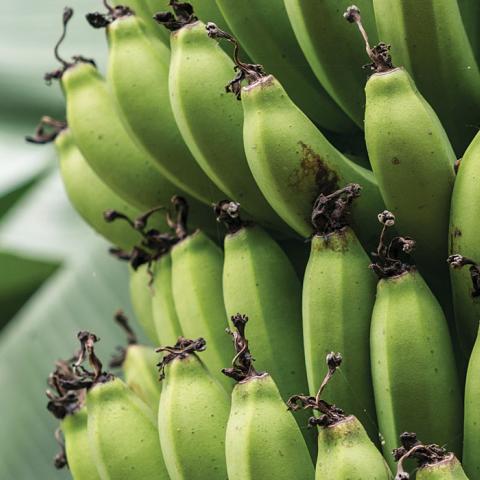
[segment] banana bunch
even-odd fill
[[[59,360],[48,378],[48,409],[59,421],[57,467],[68,466],[74,480],[170,479],[175,480],[312,480],[463,479],[480,480],[480,339],[480,132],[480,100],[478,0],[359,0],[359,7],[336,0],[202,0],[161,2],[156,0],[104,0],[86,19],[93,28],[105,28],[109,54],[106,76],[98,71],[94,60],[77,55],[67,60],[59,53],[74,11],[68,7],[63,11],[61,36],[53,51],[60,67],[44,76],[48,84],[58,80],[65,99],[65,121],[43,116],[29,142],[55,145],[67,197],[85,222],[112,245],[108,253],[128,264],[131,306],[149,344],[141,345],[121,310],[114,317],[126,334],[128,344],[116,353],[109,368],[122,368],[118,375],[105,370],[95,351],[96,334],[79,331],[80,348],[69,360]]]

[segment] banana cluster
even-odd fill
[[[77,55],[66,61],[59,52],[74,10],[64,9],[62,34],[54,52],[60,68],[45,75],[47,82],[58,80],[65,98],[66,122],[44,116],[30,142],[56,144],[62,178],[70,201],[86,222],[113,245],[109,253],[129,264],[131,304],[138,322],[156,349],[140,344],[121,311],[114,316],[127,334],[127,344],[109,365],[123,370],[118,376],[105,369],[94,348],[98,339],[93,332],[79,332],[80,349],[68,360],[58,362],[49,378],[48,409],[59,419],[57,467],[68,465],[74,480],[147,480],[358,480],[419,479],[480,479],[480,341],[476,341],[480,316],[480,133],[480,72],[479,9],[477,0],[358,0],[359,8],[334,0],[215,0],[170,1],[167,12],[154,0],[103,1],[104,11],[86,15],[91,27],[106,29],[109,51],[107,78],[102,77],[93,60]]]

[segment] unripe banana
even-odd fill
[[[200,229],[188,235],[185,223],[187,214],[182,213],[186,205],[178,198],[177,207],[180,213],[176,229],[179,240],[171,249],[172,263],[172,290],[175,307],[182,332],[188,338],[196,338],[203,336],[210,346],[202,356],[207,367],[213,376],[229,390],[230,386],[228,380],[220,373],[223,366],[229,362],[230,352],[229,343],[225,336],[225,329],[228,325],[223,298],[222,283],[222,274],[224,258],[222,250]]]
[[[237,314],[231,318],[235,330],[231,333],[236,354],[232,363],[232,367],[223,369],[224,374],[236,380],[232,395],[232,403],[226,431],[226,455],[228,475],[229,480],[259,480],[264,479],[287,480],[295,478],[307,480],[313,480],[315,474],[307,446],[298,425],[290,412],[286,410],[284,401],[272,377],[267,372],[257,372],[254,367],[248,341],[245,336],[245,328],[248,318],[244,315]]]
[[[249,312],[249,339],[256,347],[255,359],[272,377],[282,396],[286,400],[297,391],[306,391],[307,385],[301,327],[301,285],[289,259],[280,247],[267,232],[257,225],[242,220],[239,215],[240,205],[234,202],[222,201],[216,207],[217,220],[225,224],[228,232],[224,240],[223,296],[227,317],[232,318],[237,312]],[[310,431],[304,431],[310,444],[315,443]],[[299,424],[305,425],[305,419],[298,418]]]
[[[323,400],[322,396],[325,388],[342,362],[342,356],[338,353],[330,352],[327,356],[328,371],[319,388],[314,396],[295,395],[288,400],[287,404],[292,411],[312,409],[317,416],[309,419],[309,426],[319,426],[318,447],[318,455],[315,473],[315,480],[333,479],[338,480],[390,480],[392,476],[388,466],[379,451],[369,438],[367,433],[358,419],[352,415],[348,415],[338,407]]]
[[[109,60],[107,81],[119,109],[120,115],[128,131],[150,154],[154,158],[161,173],[171,182],[179,188],[205,203],[209,203],[223,195],[220,191],[199,167],[184,142],[176,125],[170,104],[168,88],[168,72],[170,60],[170,51],[165,45],[156,45],[145,35],[144,23],[128,9],[113,18],[107,13],[105,17],[109,47]],[[98,27],[95,20],[91,24]]]
[[[398,463],[395,480],[407,480],[411,478],[409,474],[403,466],[403,462],[409,459],[415,459],[418,463],[418,467],[415,472],[415,476],[416,480],[468,480],[462,466],[454,454],[435,444],[425,445],[418,441],[415,433],[405,433],[401,434],[402,447],[395,449],[393,453],[395,459]]]
[[[129,324],[127,318],[122,311],[118,311],[115,315],[115,320],[126,333],[128,343],[126,347],[118,347],[119,352],[111,359],[109,366],[112,368],[117,368],[121,367],[124,374],[125,381],[129,388],[134,391],[155,413],[158,409],[161,388],[156,367],[157,360],[157,356],[154,349],[148,346],[139,344],[136,336]]]
[[[195,341],[180,337],[174,347],[164,347],[157,350],[166,353],[159,365],[163,384],[158,417],[158,426],[162,451],[168,471],[171,480],[224,480],[228,477],[225,456],[225,432],[230,406],[230,401],[227,392],[210,374],[196,353],[205,350],[205,341],[201,338]]]
[[[144,22],[144,26],[147,33],[153,40],[158,39],[164,46],[169,47],[169,36],[167,32],[162,29],[159,29],[154,20],[152,11],[150,7],[150,3],[163,3],[158,0],[111,0],[115,6],[124,6],[128,7]]]
[[[371,48],[365,33],[362,29],[373,72],[366,85],[365,137],[371,165],[386,207],[399,218],[398,228],[417,240],[417,248],[415,258],[421,272],[426,272],[436,291],[448,285],[446,266],[449,205],[455,177],[454,172],[455,154],[437,115],[420,93],[406,70],[393,67],[385,43]],[[361,25],[359,10],[351,6],[345,15],[348,21]]]
[[[218,187],[228,196],[242,204],[246,211],[263,224],[280,229],[288,229],[265,199],[254,181],[246,160],[242,137],[243,114],[241,105],[224,93],[225,85],[231,77],[234,65],[226,53],[219,47],[218,43],[208,37],[204,24],[199,21],[184,26],[171,33],[171,57],[169,83],[170,99],[176,122],[185,142],[200,166]]]
[[[68,362],[58,360],[55,371],[49,377],[49,384],[55,392],[48,390],[47,395],[49,399],[47,408],[56,418],[60,419],[60,427],[64,440],[60,442],[56,433],[57,440],[62,446],[62,452],[55,457],[55,468],[62,468],[67,465],[74,480],[96,480],[101,478],[95,465],[87,429],[87,409],[85,405],[85,390],[72,391],[63,387],[61,381],[70,381],[76,378],[74,373]]]
[[[239,9],[237,0],[216,0],[216,1],[232,32],[254,62],[261,64],[282,83],[295,103],[318,125],[327,130],[337,132],[351,132],[356,130],[354,125],[317,81],[298,44],[288,18],[285,6],[282,0],[274,2],[267,0],[243,0],[241,9]]]
[[[58,48],[65,35],[66,25],[73,15],[73,10],[67,8],[63,17],[64,32],[55,49],[56,57],[63,65],[60,69],[45,76],[46,80],[60,79],[67,103],[67,119],[76,144],[95,173],[121,197],[137,208],[144,210],[159,205],[167,205],[172,196],[182,192],[163,177],[151,156],[131,139],[117,114],[117,109],[105,82],[91,61],[82,57],[75,57],[71,63],[58,56]],[[213,223],[210,209],[193,199],[189,201],[194,207],[193,217],[206,228]]]
[[[360,194],[360,187],[352,184],[327,196],[320,195],[313,209],[312,222],[316,232],[311,241],[311,250],[303,283],[303,298],[302,302],[305,357],[310,394],[314,395],[324,376],[322,365],[324,357],[332,350],[346,352],[347,364],[340,370],[342,374],[330,388],[329,393],[325,395],[327,401],[338,405],[357,417],[366,428],[372,441],[378,441],[378,430],[375,419],[375,408],[370,370],[370,355],[369,350],[371,317],[375,300],[376,280],[374,274],[367,268],[371,261],[348,223],[348,216],[351,205]],[[358,429],[352,422],[347,422],[345,429]]]
[[[419,89],[438,114],[458,155],[461,156],[475,134],[473,126],[478,124],[480,120],[480,72],[465,30],[458,5],[456,0],[421,0],[373,0],[379,37],[393,46],[393,59],[396,64],[403,65],[413,77]],[[391,106],[399,105],[390,101]]]
[[[87,358],[94,372],[83,370],[83,378],[76,382],[78,387],[85,387],[89,390],[86,397],[88,412],[88,433],[97,468],[102,480],[147,480],[151,479],[168,480],[169,478],[162,456],[154,414],[148,405],[129,389],[123,381],[102,370],[102,364],[94,352],[94,343],[98,340],[96,336],[88,332],[81,332],[77,335],[81,343],[81,354],[77,362],[78,366]]]
[[[459,337],[467,354],[471,351],[477,335],[478,325],[480,318],[480,286],[475,287],[474,265],[480,263],[480,250],[479,239],[480,231],[478,219],[480,214],[480,190],[478,180],[480,176],[480,133],[475,138],[465,153],[460,163],[452,195],[450,215],[449,250],[452,257],[452,266],[470,265],[470,268],[452,268],[450,272],[453,292],[453,301]],[[458,254],[468,262],[463,261],[457,262],[453,261]]]
[[[385,239],[386,228],[394,225],[394,216],[389,212],[384,212],[378,216],[383,227],[375,263],[371,266],[380,278],[373,312],[370,338],[372,375],[379,430],[384,439],[385,456],[394,448],[401,432],[415,430],[421,438],[429,442],[436,441],[458,454],[461,450],[460,442],[461,436],[462,400],[451,341],[445,316],[438,302],[418,271],[403,259],[403,255],[412,251],[415,242],[407,237],[395,237],[389,243]]]
[[[152,266],[153,274],[152,293],[153,291],[152,302],[152,307],[153,319],[155,326],[159,343],[163,345],[167,345],[174,344],[179,336],[183,335],[178,316],[175,307],[172,288],[172,258],[169,251],[159,257]]]
[[[463,450],[463,462],[465,470],[471,480],[476,480],[480,479],[480,458],[479,454],[480,448],[480,412],[478,408],[478,400],[480,393],[480,381],[479,377],[480,365],[480,336],[477,335],[477,339],[470,357],[466,378],[465,393],[464,437]]]
[[[55,120],[49,117],[42,117],[34,136],[28,136],[27,141],[38,144],[43,144],[54,141],[58,156],[61,177],[70,203],[88,225],[112,244],[124,250],[129,250],[142,239],[139,234],[123,224],[109,224],[104,221],[103,212],[111,208],[122,211],[133,218],[141,213],[121,198],[108,187],[93,171],[74,143],[73,136],[66,123]],[[156,228],[165,228],[165,221],[157,221]]]
[[[337,0],[326,0],[319,2],[315,0],[283,0],[292,26],[299,44],[312,69],[320,82],[329,94],[359,127],[363,129],[365,102],[364,91],[365,75],[360,67],[363,63],[365,52],[361,45],[356,42],[355,33],[351,31],[345,23],[341,15],[341,11]],[[367,30],[373,34],[376,28],[372,0],[361,0],[356,2],[362,12]]]
[[[480,15],[480,3],[475,0],[458,0],[458,4],[462,18],[463,23],[471,45],[474,54],[478,64],[480,60],[480,27],[478,22],[478,18]]]
[[[244,146],[248,162],[256,182],[269,202],[286,223],[299,234],[306,237],[311,234],[310,214],[314,202],[320,193],[329,193],[337,189],[339,185],[351,182],[359,183],[364,188],[364,194],[353,210],[354,225],[365,243],[373,245],[371,216],[377,207],[383,205],[375,180],[371,172],[353,163],[335,149],[315,126],[291,100],[279,82],[271,75],[265,75],[258,65],[245,64],[235,57],[239,74],[229,85],[229,90],[239,96],[241,91],[244,113]],[[213,25],[209,25],[209,35],[218,38],[226,38],[230,41],[235,42],[233,38]],[[247,78],[249,85],[242,88],[241,81]]]

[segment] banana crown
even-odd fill
[[[415,433],[406,432],[400,435],[401,446],[393,451],[393,455],[398,464],[395,480],[406,480],[410,479],[410,475],[405,471],[403,463],[408,459],[413,459],[417,461],[418,467],[420,469],[428,467],[433,468],[436,466],[443,465],[447,462],[457,462],[455,455],[436,444],[424,444],[418,440]]]
[[[161,347],[155,350],[158,353],[164,353],[162,360],[157,365],[160,374],[159,378],[161,382],[165,377],[165,372],[166,366],[175,360],[185,359],[189,356],[205,350],[206,348],[206,341],[201,337],[195,340],[191,339],[187,339],[183,337],[179,337],[176,344],[173,346],[167,346]]]
[[[342,357],[340,353],[330,352],[326,357],[326,361],[328,369],[327,373],[321,384],[316,396],[295,395],[290,397],[287,401],[288,410],[294,411],[311,409],[322,414],[317,417],[311,416],[308,422],[310,426],[319,426],[324,428],[333,426],[346,420],[349,416],[341,409],[336,406],[325,401],[321,397],[327,385],[335,373],[342,363]]]
[[[343,17],[350,23],[355,23],[357,26],[365,42],[366,50],[371,62],[371,63],[363,67],[371,73],[386,73],[395,69],[390,53],[389,53],[391,46],[382,42],[372,47],[370,45],[367,33],[363,26],[359,8],[354,5],[348,7]]]
[[[73,16],[74,10],[69,7],[65,7],[62,18],[62,27],[63,27],[61,35],[54,48],[54,57],[61,63],[61,67],[54,71],[48,72],[44,75],[44,79],[49,86],[53,80],[61,80],[65,72],[72,67],[78,64],[85,63],[89,64],[96,68],[95,60],[78,55],[76,55],[71,57],[71,61],[67,61],[59,55],[59,48],[63,42],[66,36],[68,24]]]
[[[447,261],[452,269],[460,269],[465,266],[469,266],[469,270],[472,284],[472,288],[471,295],[473,298],[480,297],[480,264],[469,258],[463,256],[459,254],[455,254],[448,256]]]
[[[372,253],[375,261],[369,267],[377,274],[379,278],[389,278],[401,275],[410,271],[414,270],[415,267],[405,257],[412,253],[415,247],[415,242],[412,238],[399,236],[392,238],[388,244],[385,240],[385,236],[388,228],[395,226],[395,216],[390,212],[386,210],[378,214],[378,220],[382,225],[382,229],[380,234],[379,243],[376,252]]]
[[[357,184],[352,183],[341,189],[340,189],[328,195],[320,194],[314,204],[311,217],[311,222],[314,228],[315,235],[326,236],[334,232],[337,232],[345,228],[349,223],[348,218],[350,214],[351,205],[356,198],[360,196],[361,190],[361,186]]]

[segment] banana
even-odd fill
[[[478,240],[480,233],[478,222],[480,203],[480,189],[478,183],[480,176],[480,133],[475,138],[465,153],[459,167],[452,195],[450,215],[449,250],[452,256],[451,265],[460,267],[468,263],[471,268],[452,268],[450,272],[451,276],[455,317],[457,324],[457,330],[464,349],[467,354],[471,351],[476,338],[480,316],[480,286],[476,287],[475,264],[480,262],[480,248]],[[457,254],[464,258],[458,262],[454,261]]]
[[[112,4],[118,7],[125,6],[129,8],[143,21],[145,30],[151,39],[160,41],[164,46],[169,47],[169,36],[167,32],[161,29],[159,29],[154,20],[152,11],[149,4],[155,2],[160,4],[159,0],[111,0]]]
[[[113,356],[109,364],[110,368],[122,368],[126,384],[133,391],[155,412],[158,410],[159,401],[161,389],[161,385],[158,380],[156,365],[157,361],[157,357],[154,348],[139,344],[137,337],[128,322],[128,317],[120,310],[115,313],[114,319],[125,332],[127,337],[127,347],[117,347],[118,353]]]
[[[478,397],[480,393],[480,384],[478,374],[480,367],[480,344],[479,337],[477,334],[477,339],[470,357],[466,378],[465,393],[465,399],[463,450],[463,462],[465,470],[471,480],[476,480],[480,479],[480,459],[479,455],[480,443],[480,416],[478,408]]]
[[[160,344],[165,345],[174,344],[177,338],[183,334],[175,307],[172,289],[172,258],[169,250],[156,259],[152,267],[153,273],[153,277],[152,290],[153,294],[152,299],[152,307],[153,319]]]
[[[256,345],[255,359],[273,378],[282,396],[285,400],[297,391],[305,391],[307,387],[301,328],[301,285],[289,259],[272,237],[260,227],[250,222],[244,221],[240,218],[240,204],[226,200],[216,205],[215,209],[218,221],[225,225],[228,232],[224,241],[223,296],[227,317],[232,318],[237,312],[249,312],[250,324],[249,340]],[[311,431],[305,431],[307,442],[314,444]]]
[[[342,133],[356,131],[355,125],[336,104],[330,95],[324,90],[315,77],[297,42],[288,18],[285,6],[282,0],[274,2],[267,0],[243,0],[241,9],[239,9],[237,0],[215,0],[234,35],[254,62],[261,64],[278,78],[294,101],[315,123],[326,130]]]
[[[58,49],[65,37],[67,25],[73,15],[73,10],[68,8],[64,12],[63,22],[64,30],[55,48],[55,56],[61,64],[60,69],[45,75],[46,80],[59,79],[66,98],[67,108],[67,121],[75,142],[84,157],[96,174],[120,197],[142,211],[162,204],[167,205],[171,196],[183,193],[164,177],[157,168],[156,163],[149,154],[132,140],[117,114],[117,109],[106,84],[91,60],[76,56],[70,63],[59,56]],[[193,208],[193,219],[207,229],[214,223],[210,209],[199,202],[189,198]]]
[[[307,446],[299,428],[290,412],[285,409],[285,404],[274,380],[269,373],[256,371],[253,365],[253,359],[249,349],[249,343],[245,336],[245,329],[248,318],[244,315],[236,314],[231,319],[234,329],[231,333],[236,354],[232,362],[232,367],[223,369],[223,373],[236,381],[232,394],[232,403],[226,431],[225,448],[229,480],[257,480],[269,478],[277,480],[284,480],[296,478],[304,480],[314,479],[315,474]]]
[[[402,443],[401,447],[394,450],[393,454],[397,463],[397,472],[394,480],[407,480],[411,478],[409,474],[405,469],[403,463],[408,459],[417,459],[418,467],[415,472],[415,478],[418,480],[468,480],[461,464],[453,453],[436,444],[425,445],[418,441],[415,433],[404,432],[400,437]]]
[[[404,254],[411,252],[416,244],[410,237],[395,237],[389,243],[385,238],[387,228],[395,225],[395,218],[391,212],[386,211],[377,216],[383,225],[375,260],[371,267],[380,277],[372,318],[370,341],[371,365],[376,408],[380,432],[383,437],[385,455],[394,448],[401,432],[415,430],[422,439],[430,442],[437,441],[458,455],[461,449],[462,400],[451,341],[445,316],[438,302],[418,271],[404,259]],[[389,459],[393,469],[393,460]]]
[[[318,447],[318,453],[315,480],[327,479],[346,480],[352,479],[359,480],[390,480],[392,476],[388,466],[379,451],[369,438],[367,433],[358,419],[353,415],[348,415],[335,405],[329,403],[322,399],[324,390],[341,364],[342,360],[341,354],[330,352],[326,357],[328,371],[315,396],[295,395],[288,400],[287,405],[291,411],[306,410],[311,409],[319,416],[310,418],[309,426],[319,426]]]
[[[210,374],[196,353],[205,351],[206,344],[204,339],[190,340],[180,337],[174,347],[164,347],[157,350],[165,353],[159,365],[161,378],[163,383],[159,409],[158,426],[162,450],[171,480],[224,480],[228,477],[225,456],[225,433],[230,406],[229,396],[225,390]]]
[[[341,7],[337,0],[327,0],[319,2],[315,0],[284,0],[287,13],[299,44],[317,78],[328,93],[358,126],[363,129],[365,102],[364,86],[365,82],[365,74],[360,67],[364,62],[364,50],[361,45],[357,44],[354,37],[355,33],[350,30],[343,20],[341,14]],[[373,34],[376,29],[372,0],[357,0],[356,4],[361,9],[367,30]]]
[[[162,456],[154,414],[150,407],[131,390],[122,380],[103,370],[102,364],[94,352],[94,343],[99,340],[93,333],[83,331],[78,334],[81,345],[81,352],[75,365],[79,368],[86,358],[94,371],[91,372],[83,368],[79,371],[82,376],[77,381],[69,382],[72,388],[87,388],[86,400],[88,411],[88,435],[97,468],[102,480],[154,480],[168,480],[169,478]]]
[[[118,14],[113,10],[103,15],[104,21],[101,25],[107,24],[107,34],[109,46],[109,57],[107,82],[119,108],[120,116],[131,136],[145,148],[155,160],[161,173],[172,183],[194,197],[208,204],[220,197],[222,193],[205,174],[198,165],[185,144],[176,125],[170,104],[168,88],[168,72],[170,60],[170,51],[165,45],[156,45],[145,35],[143,22],[128,9]],[[92,25],[98,27],[98,13],[90,20]]]
[[[471,45],[474,54],[478,64],[480,57],[480,27],[478,22],[478,18],[480,15],[480,3],[475,0],[458,0],[458,5],[462,18],[463,23]]]
[[[347,352],[348,360],[346,367],[342,368],[340,377],[325,397],[327,401],[340,405],[355,416],[366,428],[372,441],[378,441],[378,429],[375,419],[375,408],[370,370],[369,344],[370,340],[370,325],[375,296],[376,285],[375,276],[367,268],[370,263],[370,259],[348,224],[348,216],[351,205],[360,194],[360,186],[351,184],[327,196],[320,195],[313,209],[312,218],[315,233],[311,241],[311,250],[304,278],[302,306],[303,316],[303,330],[308,381],[310,394],[314,395],[324,376],[321,366],[326,355],[331,349]]]
[[[171,34],[171,56],[169,81],[170,99],[176,122],[185,142],[200,166],[218,187],[228,196],[241,203],[245,210],[261,223],[279,229],[289,230],[275,213],[263,196],[256,184],[248,166],[243,148],[242,132],[243,114],[241,105],[223,93],[224,86],[232,75],[234,64],[216,42],[209,38],[202,22],[196,21],[186,24]]]
[[[124,250],[129,250],[140,241],[141,237],[138,233],[122,224],[109,224],[104,221],[103,212],[108,209],[115,209],[125,212],[128,216],[135,217],[141,213],[121,198],[108,187],[93,171],[74,143],[73,136],[66,123],[47,117],[42,117],[34,135],[26,137],[27,141],[38,144],[43,144],[54,141],[58,157],[61,177],[68,197],[73,207],[88,225],[112,244]],[[155,228],[163,228],[167,225],[161,221],[156,221]]]
[[[373,72],[366,85],[365,137],[371,165],[386,207],[399,218],[398,228],[416,239],[417,246],[415,258],[421,272],[426,274],[435,291],[447,291],[446,295],[450,296],[444,285],[448,283],[445,260],[448,249],[448,219],[450,202],[455,176],[454,172],[455,154],[437,115],[417,89],[412,79],[404,68],[394,68],[385,43],[371,48],[356,7],[350,7],[345,15],[347,20],[358,25],[364,38],[368,54],[372,62],[371,68]]]
[[[462,21],[460,10],[456,0],[424,0],[420,3],[416,0],[373,0],[379,37],[393,46],[393,59],[396,64],[402,65],[413,77],[420,91],[438,114],[458,155],[461,156],[475,134],[480,118],[480,72]],[[390,101],[389,104],[394,107],[399,103]]]
[[[230,385],[226,378],[221,374],[221,370],[228,361],[230,355],[229,343],[226,339],[224,332],[228,324],[223,298],[222,283],[222,274],[224,258],[222,250],[200,229],[188,234],[186,223],[188,206],[182,198],[177,197],[174,201],[178,214],[176,229],[179,241],[171,248],[172,268],[172,292],[175,306],[182,333],[188,338],[196,338],[203,336],[210,346],[202,356],[207,367],[213,376],[229,391]]]
[[[60,381],[70,381],[76,378],[69,362],[58,361],[54,372],[50,374],[48,381],[49,385],[55,391],[47,390],[48,401],[47,408],[56,418],[60,419],[60,429],[64,439],[60,439],[58,429],[55,435],[62,448],[62,452],[55,456],[55,466],[60,469],[67,465],[74,480],[96,480],[101,478],[98,472],[93,459],[93,452],[90,445],[87,428],[87,409],[85,405],[85,390],[72,391],[63,387]]]
[[[373,227],[372,214],[383,205],[375,180],[371,172],[354,164],[335,149],[315,126],[291,100],[282,86],[272,75],[265,75],[258,70],[258,66],[245,64],[236,58],[239,73],[236,79],[231,82],[230,91],[241,95],[244,112],[244,146],[249,166],[258,185],[269,202],[286,223],[301,236],[308,237],[312,232],[310,217],[313,204],[320,193],[330,193],[348,182],[359,183],[363,189],[362,197],[353,209],[353,224],[362,241],[373,246],[374,242],[372,235]],[[234,39],[211,24],[208,31],[212,37]],[[245,77],[250,85],[241,88],[241,82]]]

